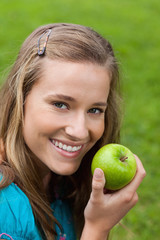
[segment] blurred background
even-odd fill
[[[160,0],[111,0],[83,0],[79,1],[73,0],[47,0],[43,1],[37,0],[0,0],[0,81],[3,82],[10,66],[13,64],[22,43],[29,34],[37,27],[48,23],[65,22],[80,24],[92,27],[109,40],[112,44],[116,55],[120,63],[123,97],[124,102],[123,111],[124,112],[121,136],[121,143],[128,147],[139,156],[143,163],[147,172],[147,176],[141,185],[138,190],[139,196],[139,201],[123,220],[124,227],[118,225],[114,228],[113,235],[113,240],[120,240],[124,239],[131,240],[148,240],[152,239],[156,240],[160,240],[160,189],[159,185],[160,181],[160,75],[159,67],[160,61]]]

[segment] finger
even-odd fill
[[[95,199],[101,198],[102,195],[103,197],[103,191],[105,183],[105,179],[103,171],[99,168],[96,168],[93,175],[92,184],[92,198]]]
[[[146,175],[146,173],[142,163],[139,158],[135,155],[134,155],[136,160],[137,166],[137,170],[136,174],[134,178],[127,186],[123,188],[124,191],[128,190],[127,189],[133,192],[135,192],[139,186],[143,179]]]

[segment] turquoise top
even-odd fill
[[[0,239],[15,240],[43,240],[40,234],[36,225],[31,205],[27,196],[18,186],[13,183],[12,182],[9,186],[1,190],[0,191]],[[72,217],[70,209],[67,203],[60,200],[57,200],[51,204],[51,208],[54,209],[54,215],[59,222],[62,226],[64,230],[64,235],[61,235],[60,229],[56,225],[56,231],[58,235],[57,240],[63,239],[66,240],[76,240],[75,232],[74,230]]]

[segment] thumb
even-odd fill
[[[103,191],[105,183],[105,179],[104,174],[102,170],[103,169],[97,168],[96,168],[93,175],[92,186],[92,197],[95,198],[101,197],[103,195]]]

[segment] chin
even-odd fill
[[[71,167],[73,168],[69,167],[71,168],[67,167],[69,168],[65,167],[67,168],[63,167],[62,169],[54,169],[56,168],[52,169],[51,170],[51,171],[59,175],[64,176],[69,176],[73,174],[78,170],[79,166],[75,166],[77,167]]]

